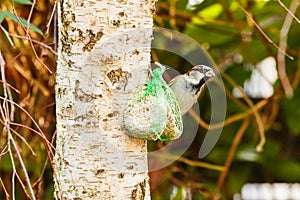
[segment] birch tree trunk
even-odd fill
[[[56,152],[54,163],[55,199],[150,199],[147,166],[147,146],[146,141],[133,138],[126,135],[122,126],[123,122],[123,111],[134,89],[139,85],[145,83],[148,75],[148,68],[150,64],[150,49],[152,34],[152,13],[154,9],[154,0],[120,0],[116,1],[104,0],[87,0],[83,1],[67,0],[59,0],[58,5],[59,45],[58,52],[56,96],[57,129]]]

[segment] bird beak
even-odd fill
[[[214,72],[212,71],[214,70],[210,70],[206,72],[205,75],[205,76],[209,78],[214,77],[216,76]]]

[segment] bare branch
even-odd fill
[[[230,148],[228,155],[225,162],[225,169],[221,174],[219,177],[217,185],[217,189],[215,194],[213,200],[217,200],[219,199],[219,195],[223,186],[228,173],[232,162],[236,151],[239,144],[241,140],[251,121],[250,118],[246,118],[243,123],[237,132],[235,137]]]
[[[280,31],[280,35],[279,48],[283,51],[278,51],[277,57],[278,63],[278,74],[282,84],[284,90],[287,97],[290,98],[293,96],[293,89],[288,78],[286,73],[285,54],[287,46],[287,43],[288,33],[290,29],[293,19],[293,15],[296,11],[299,3],[298,0],[292,0],[291,4],[290,5],[289,11],[286,16],[284,22]]]

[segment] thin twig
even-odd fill
[[[8,147],[6,144],[5,146],[2,150],[0,154],[0,158],[1,157],[6,154],[8,153]]]
[[[251,14],[243,8],[237,0],[235,0],[235,1],[240,9],[241,9],[252,22],[257,29],[269,43],[270,43],[286,56],[292,60],[295,59],[290,55],[288,54],[283,50],[274,42],[269,38],[269,37],[262,29],[258,24],[253,18]]]
[[[11,160],[12,166],[13,166],[12,185],[12,199],[15,199],[15,176],[17,172],[14,162],[14,158],[11,145],[12,143],[14,149],[15,149],[14,153],[17,155],[18,159],[24,174],[25,180],[28,186],[31,198],[34,200],[36,199],[33,191],[27,171],[25,165],[15,142],[12,136],[10,125],[10,121],[14,119],[9,118],[14,116],[9,112],[14,112],[14,105],[12,100],[12,96],[7,92],[11,90],[7,87],[6,83],[5,70],[5,62],[2,56],[1,51],[0,53],[0,58],[1,76],[3,83],[4,97],[0,98],[3,99],[3,104],[0,110],[2,118],[4,122],[4,128],[7,133],[8,139],[8,149]],[[8,103],[10,103],[11,107],[11,109],[9,109]]]
[[[26,187],[22,181],[19,175],[17,173],[16,176],[20,184],[23,189],[24,192],[28,199],[31,199],[29,194],[28,193],[26,189]]]
[[[257,109],[255,107],[253,103],[249,97],[239,88],[238,87],[239,93],[240,91],[241,96],[246,102],[249,105],[252,112],[254,116],[258,127],[258,131],[260,136],[260,141],[256,148],[257,151],[260,152],[263,150],[263,147],[266,141],[264,130],[264,124]]]
[[[6,120],[10,120],[9,119],[13,120],[13,113],[15,109],[13,104],[10,105],[11,111],[9,115],[9,108],[7,100],[8,97],[11,101],[12,100],[12,96],[10,92],[10,89],[7,85],[7,83],[5,75],[5,64],[6,64],[2,55],[1,50],[0,53],[0,61],[1,73],[1,77],[3,84],[4,99],[3,104],[3,108],[7,108],[7,110],[6,109],[3,111],[7,111],[7,115],[6,117],[10,118]],[[4,117],[3,119],[5,119]],[[5,123],[6,125],[6,122]]]
[[[37,53],[34,47],[31,37],[30,38],[28,41],[29,41],[32,48],[34,54],[36,58],[47,70],[51,75],[53,73],[51,69],[50,71],[50,68],[41,60],[37,54]]]
[[[52,12],[51,13],[50,19],[49,20],[46,26],[46,33],[44,34],[48,35],[49,33],[51,23],[53,19],[54,15],[56,11],[57,3],[57,1],[55,1]],[[55,33],[52,34],[55,35]]]
[[[227,157],[225,163],[225,169],[221,174],[219,177],[217,185],[217,189],[215,194],[213,198],[213,200],[217,200],[219,199],[219,195],[223,186],[228,173],[232,162],[236,151],[239,144],[241,140],[251,121],[251,119],[249,118],[247,118],[240,127],[236,134],[231,146]]]
[[[10,44],[13,48],[16,48],[10,36],[9,37],[9,33],[0,23],[0,27],[1,29],[4,33]]]
[[[231,100],[237,104],[241,109],[247,110],[248,108],[242,101],[235,97],[233,95],[231,91],[228,91],[227,87],[226,89],[225,87],[226,94],[230,99]],[[223,71],[222,76],[224,79],[224,80],[228,81],[228,82],[233,88],[238,87],[239,87],[239,86],[231,76],[224,72]]]
[[[200,161],[196,161],[190,160],[181,156],[176,155],[165,152],[166,153],[158,154],[160,155],[155,154],[154,156],[157,158],[162,159],[164,161],[170,161],[177,160],[191,166],[198,167],[206,168],[211,170],[222,171],[224,170],[224,167],[219,165],[216,165],[205,162]]]
[[[263,150],[263,146],[264,146],[266,140],[265,137],[264,128],[264,124],[261,118],[257,108],[255,106],[249,97],[245,94],[243,90],[242,90],[238,87],[237,86],[238,92],[239,90],[240,95],[246,103],[247,103],[251,110],[256,120],[258,127],[258,129],[260,137],[260,141],[256,148],[259,152]],[[235,87],[237,85],[233,79],[229,76],[224,73],[227,77],[226,80],[228,80],[231,85]],[[265,105],[267,102],[267,100],[262,100],[265,101]]]
[[[281,6],[297,21],[297,23],[300,23],[300,20],[295,16],[295,12],[293,12],[284,5],[286,4],[283,4],[281,0],[275,0],[278,1]],[[298,6],[298,5],[299,4],[295,5]]]
[[[4,124],[4,130],[8,133],[7,137],[7,145],[8,151],[10,158],[12,166],[13,171],[11,179],[12,187],[11,186],[12,192],[12,200],[15,200],[15,176],[17,172],[16,171],[15,162],[14,164],[14,159],[11,147],[11,142],[10,137],[11,139],[11,134],[9,134],[9,122],[10,120],[7,113],[7,103],[4,103],[8,101],[4,101],[2,106],[0,106],[0,112],[1,116],[3,119],[5,123]],[[6,96],[5,100],[7,100],[7,94],[5,90],[4,91],[4,95],[6,95],[5,98]],[[3,85],[4,89],[6,87],[4,83]],[[4,63],[1,63],[1,68],[2,68],[2,64]],[[4,81],[5,83],[5,79],[4,77]],[[2,77],[3,75],[4,76],[2,72]],[[0,70],[2,71],[2,69]]]
[[[37,123],[29,113],[21,106],[14,102],[10,100],[6,100],[9,102],[13,104],[17,107],[21,109],[32,121],[37,128],[39,130],[34,132],[37,133],[43,140],[44,138],[45,143],[47,144],[46,146],[49,151],[52,149],[50,148],[54,148],[52,144],[50,143],[46,137],[44,132],[41,129]],[[4,100],[4,98],[0,96],[0,99]],[[22,126],[21,124],[18,125]]]
[[[37,156],[36,155],[34,151],[24,137],[22,136],[15,130],[10,127],[10,130],[21,139],[31,152],[33,156]],[[1,123],[3,123],[2,120],[1,121],[0,119]]]
[[[42,134],[38,131],[30,127],[23,124],[12,122],[11,121],[10,125],[22,127],[27,129],[37,134],[38,135]],[[53,149],[55,149],[53,145],[51,145],[50,141],[49,144],[52,148]]]
[[[11,149],[10,140],[8,137],[8,142],[9,150],[8,150],[10,157],[13,171],[11,179],[12,183],[12,200],[15,200],[15,178],[17,171],[16,173],[16,168],[15,166],[13,154]]]
[[[18,158],[19,162],[21,166],[22,171],[23,169],[23,175],[24,173],[25,180],[29,189],[30,194],[31,198],[31,199],[35,200],[36,199],[34,194],[33,189],[30,182],[29,176],[27,171],[22,157],[15,142],[9,129],[10,128],[6,128],[6,131],[8,134],[9,147],[11,143],[12,144],[15,151],[14,151]],[[13,165],[14,165],[14,161],[12,151],[10,146],[9,151]],[[14,166],[14,174],[12,182],[13,181],[14,183],[14,177],[16,173],[16,170]],[[14,191],[13,192],[14,194]]]
[[[3,123],[5,124],[4,126],[8,125],[11,120],[12,122],[14,118],[14,114],[15,108],[13,104],[10,104],[10,110],[7,99],[8,97],[11,101],[13,99],[12,96],[10,88],[7,83],[5,75],[5,62],[1,52],[0,50],[0,60],[1,74],[1,78],[3,83],[4,97],[3,106],[5,114],[7,114],[4,116],[8,118],[3,118],[5,122]]]
[[[34,8],[36,4],[36,0],[33,0],[31,6],[29,14],[27,20],[27,25],[26,29],[27,27],[26,32],[29,37],[29,29],[30,23]]]
[[[35,125],[36,125],[40,132],[40,136],[46,141],[46,146],[48,150],[48,156],[51,157],[49,154],[52,152],[50,147],[48,147],[52,145],[47,144],[48,140],[46,139],[45,135],[41,130],[37,124],[29,114],[27,111],[17,104],[12,100],[12,96],[10,92],[10,88],[6,86],[8,85],[7,84],[5,76],[5,62],[2,56],[1,51],[0,54],[0,58],[1,76],[3,84],[4,97],[0,97],[3,101],[2,107],[0,107],[0,111],[3,121],[4,126],[8,136],[7,143],[9,153],[12,165],[13,171],[11,180],[12,184],[12,199],[14,200],[15,198],[15,180],[16,174],[18,178],[17,170],[15,164],[14,153],[17,157],[20,165],[24,175],[25,181],[28,187],[31,199],[36,200],[35,196],[29,177],[27,170],[22,157],[14,140],[12,136],[11,130],[12,130],[10,126],[11,124],[11,120],[14,120],[9,117],[13,117],[13,114],[8,114],[11,112],[15,113],[14,112],[14,106],[16,106],[23,110],[31,119]],[[24,188],[24,192],[27,193],[26,189],[20,179],[21,184]],[[9,109],[9,104],[11,105],[10,108],[12,109]],[[13,147],[15,151],[12,150]]]
[[[207,123],[202,119],[200,117],[194,110],[190,110],[189,113],[195,121],[199,123],[200,126],[208,130],[208,129],[211,130],[218,129],[226,126],[237,121],[241,120],[246,118],[253,113],[252,108],[248,109],[242,113],[240,113],[227,117],[225,121],[213,124],[209,124]],[[256,104],[255,103],[254,108],[258,111],[262,109],[268,102],[265,98],[264,100],[262,100]]]
[[[6,83],[7,86],[12,89],[17,93],[20,94],[20,91],[8,83]],[[1,79],[0,82],[4,83]]]
[[[6,197],[7,200],[10,200],[10,196],[6,189],[6,188],[0,176],[0,182],[5,193]]]
[[[280,35],[279,48],[283,51],[278,51],[277,57],[278,63],[278,74],[282,85],[284,90],[287,97],[290,98],[293,96],[293,89],[287,76],[286,73],[285,54],[287,46],[287,41],[288,33],[290,29],[293,19],[292,15],[290,14],[294,14],[296,12],[299,2],[298,0],[292,0],[292,1],[289,8],[289,13],[287,13],[284,22],[280,31]]]
[[[182,162],[190,166],[199,167],[206,168],[211,170],[224,171],[224,167],[222,166],[220,166],[212,164],[206,162],[196,161],[190,160],[182,156],[177,159],[180,162]]]
[[[27,22],[27,27],[24,27],[21,22],[19,17],[16,12],[15,9],[14,1],[13,0],[13,5],[12,9],[13,13],[16,17],[18,21],[18,22],[22,27],[26,33],[26,37],[27,41],[29,41],[31,47],[36,59],[45,67],[50,74],[54,73],[50,70],[50,68],[38,57],[40,56],[38,56],[33,44],[32,39],[29,33],[29,28],[28,21],[30,21],[30,20],[35,3],[36,5],[36,0],[33,0],[29,16]]]
[[[21,39],[31,40],[32,42],[44,47],[45,48],[49,50],[55,55],[57,56],[57,52],[50,47],[50,46],[42,42],[35,40],[31,38],[29,38],[26,36],[22,36],[14,34],[9,34],[10,36]]]
[[[40,56],[38,56],[33,44],[32,39],[29,33],[29,25],[33,11],[34,7],[36,4],[36,0],[33,0],[32,3],[29,15],[27,19],[27,26],[26,33],[31,46],[37,60],[47,69],[50,74],[54,73],[50,70],[50,68],[38,57]]]
[[[37,181],[33,184],[33,187],[36,187],[34,186],[40,183],[38,182],[41,182],[47,166],[49,158],[48,157],[47,155],[46,160],[41,173],[39,174],[41,174]],[[54,133],[52,139],[51,140],[51,144],[53,144],[55,139],[56,133]]]

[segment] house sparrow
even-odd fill
[[[175,94],[179,102],[180,107],[182,116],[186,114],[192,107],[197,101],[203,87],[203,86],[210,78],[215,76],[215,74],[211,68],[207,66],[203,65],[198,65],[196,66],[195,66],[186,73],[175,77],[169,82],[169,86]]]

